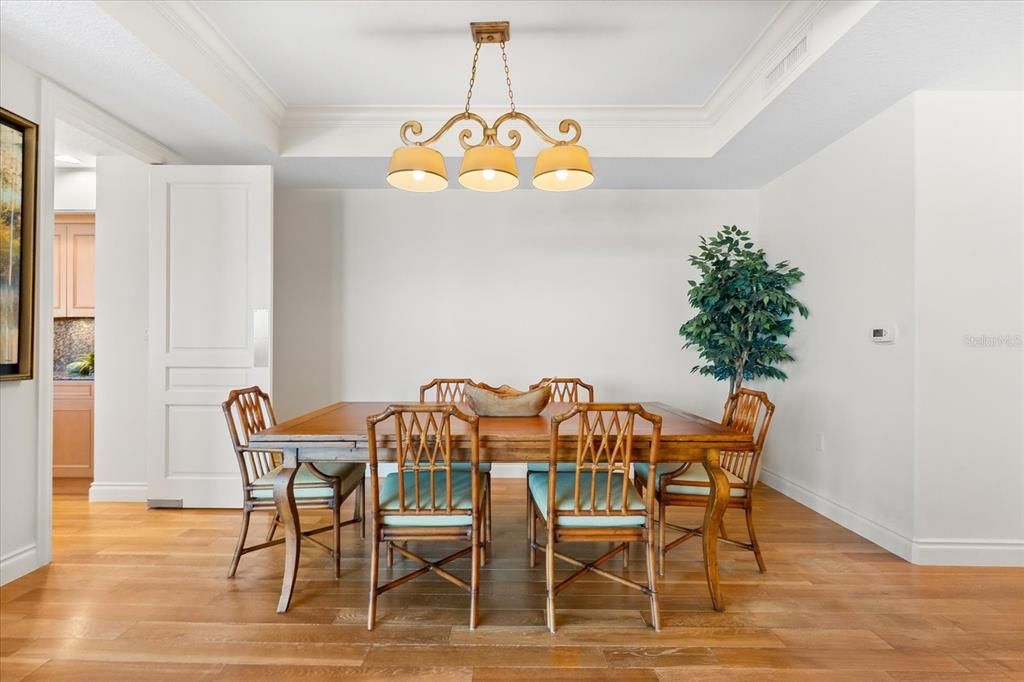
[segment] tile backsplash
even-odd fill
[[[94,351],[94,318],[54,318],[54,374],[66,373],[66,366],[82,355]]]

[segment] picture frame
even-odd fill
[[[33,378],[35,345],[34,333],[35,311],[35,250],[37,229],[36,210],[38,154],[38,124],[0,107],[0,381],[28,380]]]

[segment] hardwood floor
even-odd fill
[[[602,578],[583,578],[559,597],[559,632],[552,636],[544,628],[544,573],[527,567],[522,480],[495,480],[495,554],[483,570],[480,629],[468,631],[468,595],[433,575],[421,578],[379,598],[377,629],[366,631],[368,548],[354,527],[344,528],[342,578],[335,581],[327,554],[305,548],[294,604],[287,615],[275,614],[282,567],[281,547],[243,557],[236,579],[225,579],[241,515],[236,511],[146,510],[140,503],[89,504],[83,495],[55,496],[54,563],[0,589],[0,676],[1,680],[243,680],[332,679],[528,680],[827,679],[860,680],[1024,679],[1024,570],[914,567],[767,488],[760,488],[756,519],[769,573],[759,574],[752,554],[723,545],[720,553],[727,612],[712,612],[695,541],[669,553],[666,578],[660,583],[663,629],[660,635],[645,626],[646,597]],[[725,517],[730,534],[742,538],[743,516],[732,510]],[[642,554],[635,547],[629,565],[638,578],[643,569]],[[699,518],[697,510],[677,509],[671,513],[682,522]],[[269,519],[260,519],[251,532],[264,533]],[[466,561],[452,564],[461,576],[470,568]],[[411,565],[396,558],[394,575]]]

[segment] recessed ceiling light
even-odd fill
[[[75,157],[70,155],[63,154],[55,155],[55,161],[59,163],[64,163],[72,165],[81,165],[82,161]]]

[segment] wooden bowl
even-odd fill
[[[506,385],[497,388],[481,383],[467,383],[465,387],[466,401],[475,414],[484,417],[533,417],[539,415],[551,400],[550,386],[546,385],[523,392]]]

